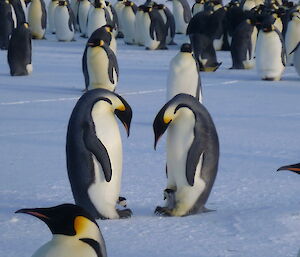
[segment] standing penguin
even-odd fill
[[[132,114],[131,108],[125,100],[120,96],[114,93],[104,89],[95,89],[87,92],[81,97],[74,108],[69,121],[66,144],[67,166],[69,178],[73,194],[76,204],[85,208],[95,218],[110,219],[127,218],[131,216],[131,209],[119,210],[115,208],[119,198],[121,184],[122,168],[122,143],[118,124],[115,115],[119,118],[124,125],[129,136],[130,125]]]
[[[54,17],[54,13],[55,9],[58,5],[59,0],[52,0],[50,1],[49,2],[47,11],[48,23],[48,31],[53,34],[55,34],[55,30]]]
[[[18,26],[25,23],[27,21],[26,18],[26,6],[24,0],[9,0],[10,3],[13,8],[13,12],[15,15],[17,24],[16,25]]]
[[[56,8],[54,13],[54,17],[56,34],[56,38],[60,41],[70,41],[74,40],[75,28],[75,20],[73,12],[69,5],[67,1],[63,0],[59,0],[59,4]]]
[[[31,2],[29,6],[28,13],[28,20],[29,26],[32,36],[33,39],[43,39],[45,34],[47,22],[47,15],[44,0],[30,0]]]
[[[64,204],[48,208],[43,208],[21,209],[15,212],[18,213],[22,213],[31,215],[43,221],[48,226],[51,231],[53,236],[51,240],[39,248],[33,255],[33,257],[70,257],[68,256],[77,257],[107,257],[106,248],[104,240],[99,227],[94,218],[87,211],[80,207],[73,204]]]
[[[291,53],[298,43],[300,39],[300,7],[299,10],[297,10],[291,13],[291,20],[288,22],[287,29],[285,36],[285,43],[287,54],[287,65],[291,65],[293,62],[293,53]]]
[[[187,1],[188,0],[169,0],[167,1],[172,1],[173,5],[173,12],[175,20],[176,33],[179,34],[185,34],[189,22],[192,16],[190,7]]]
[[[134,3],[134,2],[127,0],[129,1],[124,2],[125,7],[123,8],[121,18],[122,16],[122,20],[124,38],[124,42],[127,44],[135,44],[135,20],[137,11],[137,7]]]
[[[107,9],[110,16],[111,24],[109,25],[111,25],[113,29],[113,34],[115,38],[118,35],[119,23],[118,17],[116,11],[113,6],[110,2],[106,1],[105,4],[106,2]]]
[[[139,5],[138,8],[135,19],[135,44],[140,45],[138,46],[143,46],[144,44],[144,28],[146,27],[144,24],[144,18],[145,14],[144,11],[147,7],[144,5]]]
[[[78,8],[77,20],[78,20],[79,29],[82,34],[81,36],[83,37],[87,37],[87,33],[86,31],[87,29],[88,15],[91,4],[89,0],[80,0]]]
[[[300,41],[299,41],[295,49],[292,51],[293,55],[293,63],[296,70],[299,76],[300,76]]]
[[[18,26],[13,32],[9,43],[8,52],[7,59],[8,57],[8,63],[10,68],[10,72],[11,76],[21,76],[30,74],[32,71],[32,53],[31,38],[31,34],[27,22]]]
[[[163,49],[167,49],[166,46],[166,40],[167,32],[166,27],[163,21],[163,19],[159,13],[158,10],[151,7],[147,7],[144,9],[145,15],[144,13],[143,32],[144,36],[143,37],[143,42],[147,50]]]
[[[5,50],[7,50],[8,49],[9,39],[14,27],[14,22],[12,16],[12,9],[9,3],[9,1],[5,0],[0,0],[0,45],[0,49]]]
[[[107,43],[103,40],[98,37],[92,37],[92,35],[87,44],[86,54],[83,55],[83,71],[85,79],[86,85],[86,89],[103,88],[114,91],[118,81],[119,71],[117,60],[115,55]]]
[[[232,59],[233,64],[231,69],[250,69],[254,67],[255,61],[254,57],[255,53],[255,49],[257,37],[257,29],[255,25],[255,20],[247,19],[240,24],[236,29],[233,35],[232,42],[230,47]]]
[[[168,101],[178,94],[181,93],[189,94],[195,97],[202,103],[202,96],[201,81],[200,77],[199,68],[195,59],[192,53],[192,48],[190,44],[185,43],[181,47],[180,52],[171,60],[169,70],[167,82],[167,101]]]
[[[204,7],[205,1],[203,0],[196,0],[192,7],[192,14],[193,16],[202,11],[204,11]]]
[[[174,208],[162,207],[158,206],[155,211],[158,215],[173,216],[184,216],[198,213],[208,211],[205,207],[205,205],[210,193],[216,177],[218,167],[219,153],[219,147],[218,136],[212,118],[204,106],[193,96],[184,94],[179,94],[166,103],[157,115],[154,121],[153,126],[155,137],[155,142],[154,147],[156,147],[157,141],[168,128],[167,145],[167,190],[170,189],[174,191],[175,204]]]
[[[274,19],[267,17],[263,22],[260,30],[258,36],[256,47],[256,68],[259,75],[263,80],[280,80],[283,72],[285,68],[286,60],[286,55],[284,42],[281,34],[274,25]]]
[[[118,33],[117,38],[122,38],[124,37],[123,28],[122,14],[124,7],[125,9],[125,4],[123,3],[127,0],[117,0],[113,6],[116,12],[118,19],[119,25],[118,29]]]

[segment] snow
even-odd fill
[[[216,212],[180,218],[157,217],[153,213],[156,206],[163,204],[163,191],[166,185],[165,171],[165,135],[159,142],[156,152],[153,148],[154,140],[152,123],[156,114],[165,102],[167,71],[170,60],[177,52],[180,46],[172,46],[166,51],[145,51],[143,47],[125,45],[122,40],[118,40],[118,58],[120,69],[120,80],[116,90],[126,99],[133,109],[133,116],[131,134],[128,140],[121,124],[124,152],[124,170],[122,182],[122,196],[126,197],[134,215],[131,219],[98,221],[105,239],[109,257],[148,257],[152,256],[171,257],[254,257],[285,257],[296,256],[300,243],[300,177],[288,171],[275,172],[279,166],[299,162],[300,142],[300,107],[299,102],[300,88],[299,77],[292,66],[287,68],[280,82],[261,81],[254,70],[229,70],[231,60],[229,52],[218,52],[218,59],[224,63],[215,73],[201,73],[205,105],[213,117],[219,135],[221,152],[218,175],[207,205]],[[77,35],[77,42],[58,43],[53,35],[47,35],[47,40],[33,41],[33,74],[25,77],[10,77],[5,51],[0,51],[0,165],[1,169],[0,190],[0,257],[29,257],[36,249],[51,238],[51,234],[45,224],[27,215],[13,214],[17,209],[28,207],[46,207],[73,201],[66,170],[65,157],[65,141],[67,125],[71,112],[84,87],[81,62],[85,41]],[[187,40],[181,35],[174,40],[180,44]]]

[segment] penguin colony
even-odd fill
[[[132,112],[130,105],[116,92],[119,79],[116,38],[122,38],[125,44],[143,46],[148,50],[166,50],[168,45],[175,45],[175,34],[185,34],[187,43],[181,44],[179,53],[171,60],[167,80],[166,104],[161,108],[153,122],[154,140],[155,149],[160,137],[167,131],[167,160],[166,165],[167,185],[162,194],[165,201],[165,206],[157,206],[154,212],[158,215],[169,216],[182,216],[211,211],[205,206],[217,175],[219,156],[219,144],[217,132],[212,118],[203,104],[200,71],[208,72],[217,70],[222,63],[217,61],[216,50],[230,51],[232,59],[232,69],[256,69],[259,77],[264,80],[280,80],[286,65],[293,65],[300,76],[300,6],[288,1],[258,1],[246,0],[241,2],[233,0],[224,7],[222,1],[197,0],[191,8],[186,0],[171,0],[172,11],[165,5],[147,0],[143,5],[138,6],[130,0],[119,0],[114,4],[101,0],[70,0],[50,0],[47,9],[43,0],[24,1],[20,0],[0,0],[0,16],[6,18],[0,20],[0,49],[8,51],[8,62],[12,76],[28,75],[32,72],[31,51],[31,39],[45,39],[46,29],[50,33],[55,34],[58,41],[74,41],[77,30],[87,40],[82,59],[82,69],[85,82],[84,93],[75,106],[69,120],[66,144],[66,157],[69,180],[76,205],[66,204],[48,208],[21,209],[16,213],[25,213],[38,218],[46,223],[53,235],[52,239],[36,251],[34,257],[74,256],[107,256],[104,240],[95,219],[115,219],[131,217],[132,211],[127,206],[127,198],[120,196],[122,173],[122,144],[117,118],[122,122],[129,137]],[[278,170],[286,169],[300,173],[299,164],[282,167]]]

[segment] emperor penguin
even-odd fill
[[[24,213],[35,217],[46,223],[52,234],[52,239],[36,250],[32,257],[71,257],[69,256],[76,257],[107,257],[105,242],[99,227],[92,215],[79,206],[72,204],[62,204],[57,206],[46,208],[31,208],[21,209],[15,212],[18,213]]]
[[[137,7],[134,2],[133,2],[129,0],[124,2],[125,7],[123,8],[122,13],[122,21],[124,38],[124,42],[127,44],[132,45],[130,44],[135,44],[135,22],[137,10]]]
[[[263,80],[280,80],[286,64],[286,55],[284,42],[281,34],[278,30],[274,25],[274,19],[266,18],[263,22],[261,28],[259,32],[257,41],[255,54],[256,58],[256,68],[259,75]]]
[[[29,26],[32,36],[33,39],[44,39],[45,31],[46,31],[47,19],[47,15],[44,0],[30,0],[31,2],[29,6],[28,13],[28,20]]]
[[[70,6],[66,0],[59,0],[59,3],[55,10],[54,15],[55,26],[56,34],[55,34],[58,41],[70,41],[74,40],[75,28],[75,18],[72,10]]]
[[[167,31],[163,19],[159,13],[157,9],[155,9],[152,7],[146,7],[144,11],[144,15],[143,42],[147,50],[166,49],[166,41]]]
[[[204,5],[205,1],[203,0],[196,0],[192,7],[191,12],[192,10],[192,14],[193,16],[200,12],[204,11]]]
[[[191,9],[187,1],[188,0],[169,0],[167,1],[172,1],[173,5],[173,13],[175,20],[176,33],[179,34],[185,34],[189,22],[192,16],[191,13]]]
[[[153,6],[154,8],[158,9],[159,12],[162,17],[166,27],[167,33],[166,40],[166,44],[169,45],[176,45],[175,41],[174,43],[175,33],[175,21],[174,17],[172,13],[167,6],[166,6],[162,4],[157,4]]]
[[[144,5],[143,5],[138,6],[138,7],[135,19],[135,44],[140,45],[138,46],[143,46],[144,44],[144,30],[146,29],[146,25],[144,25],[144,20],[145,12],[144,12],[147,7]]]
[[[1,0],[0,3],[0,17],[3,17],[1,18],[0,19],[0,49],[5,50],[9,49],[8,48],[9,40],[12,32],[14,28],[14,22],[12,16],[12,10],[11,5],[10,5],[8,0],[5,1]]]
[[[236,28],[234,32],[230,49],[231,53],[232,61],[232,65],[231,69],[252,69],[255,64],[255,51],[257,36],[258,31],[255,25],[255,20],[251,19],[248,19],[240,23],[240,25]]]
[[[19,25],[15,30],[14,28],[11,38],[9,42],[7,58],[10,69],[11,76],[21,76],[30,74],[32,71],[32,53],[31,38],[31,34],[27,23]]]
[[[54,17],[54,13],[55,9],[58,5],[59,0],[51,0],[50,2],[49,0],[47,12],[48,22],[48,31],[53,34],[55,34],[55,30]]]
[[[88,15],[91,4],[89,0],[80,0],[78,8],[78,12],[77,17],[78,21],[79,29],[82,35],[80,36],[84,37],[87,37],[87,29]]]
[[[180,51],[171,61],[170,63],[167,82],[167,101],[171,100],[176,94],[183,93],[191,95],[195,97],[202,103],[202,93],[200,73],[198,64],[193,55],[191,45],[187,43],[182,44]]]
[[[24,0],[9,0],[10,3],[13,9],[13,12],[15,16],[16,22],[16,27],[25,23],[26,21],[27,23],[26,14],[26,6]]]
[[[293,63],[296,70],[299,76],[300,76],[300,40],[297,45],[293,51],[292,51],[294,55],[293,56]]]
[[[75,24],[77,32],[79,30],[79,26],[77,16],[78,18],[78,12],[79,8],[80,0],[70,0],[70,1],[68,0],[68,4],[72,10],[73,13],[75,18],[76,18],[76,24]]]
[[[90,38],[87,44],[86,57],[83,54],[83,71],[85,79],[86,85],[86,89],[88,90],[96,88],[104,88],[114,92],[118,81],[119,71],[117,59],[114,53],[109,46],[104,40],[99,39],[99,37],[94,38]]]
[[[124,37],[123,28],[122,14],[124,7],[125,9],[125,4],[124,4],[126,0],[117,0],[113,6],[116,12],[118,19],[119,25],[118,29],[118,33],[117,38],[122,38]]]
[[[156,214],[168,216],[184,216],[208,211],[205,206],[216,177],[218,168],[219,152],[219,144],[217,132],[213,121],[208,111],[195,97],[185,94],[178,94],[163,106],[157,115],[154,121],[153,126],[155,137],[154,147],[156,148],[157,141],[168,128],[167,143],[167,162],[166,166],[167,174],[167,186],[166,190],[174,190],[170,192],[176,200],[168,199],[167,206],[162,207],[158,206],[155,211]],[[170,209],[168,206],[173,203],[174,207]]]
[[[94,218],[111,219],[127,218],[131,216],[131,210],[127,209],[121,210],[115,208],[119,201],[122,172],[122,142],[116,116],[118,117],[125,127],[129,137],[130,124],[132,116],[132,112],[130,107],[126,101],[119,95],[104,89],[95,89],[87,92],[81,97],[74,108],[69,121],[66,144],[67,166],[69,178],[73,194],[76,204],[86,209]]]
[[[113,29],[113,34],[115,38],[118,34],[119,22],[118,17],[116,11],[111,3],[107,1],[105,1],[108,13],[109,13],[111,22],[110,26],[111,25]]]
[[[291,53],[298,43],[300,39],[300,7],[299,10],[297,10],[293,12],[290,14],[291,18],[289,22],[288,21],[287,30],[285,36],[285,43],[287,54],[287,65],[292,65],[293,63],[293,53]]]

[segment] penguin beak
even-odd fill
[[[120,120],[123,124],[126,130],[128,138],[130,134],[130,127],[132,116],[132,112],[131,108],[128,104],[124,99],[122,99],[123,105],[122,105],[116,109],[115,108],[115,113],[116,115]]]
[[[166,110],[166,106],[164,106],[159,112],[155,118],[154,122],[153,123],[153,128],[155,137],[154,148],[156,151],[156,146],[158,141],[167,129],[172,120],[170,117],[164,117],[165,112]]]
[[[298,164],[289,165],[280,167],[277,171],[286,170],[288,170],[294,172],[298,174],[300,174],[300,163],[296,163]]]
[[[50,220],[50,218],[47,213],[46,208],[35,208],[31,209],[21,209],[16,211],[15,213],[22,213],[31,215],[40,219],[40,220],[47,221],[45,220]]]

